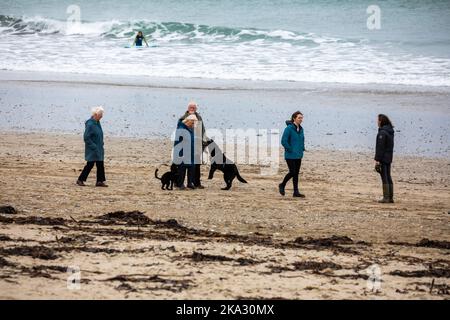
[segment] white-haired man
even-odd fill
[[[84,168],[77,181],[77,185],[81,186],[85,186],[84,182],[86,181],[91,170],[95,164],[97,168],[97,179],[96,186],[101,187],[107,187],[106,182],[104,166],[104,150],[103,133],[100,121],[104,113],[104,108],[100,106],[92,109],[92,117],[85,122],[84,140],[85,144],[85,159],[87,163]]]

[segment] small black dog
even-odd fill
[[[237,167],[235,163],[230,160],[226,158],[225,154],[221,151],[217,144],[213,140],[209,140],[207,145],[211,158],[211,166],[208,179],[212,179],[216,170],[222,171],[224,175],[224,180],[227,186],[221,190],[229,190],[232,186],[232,181],[236,178],[243,183],[248,183],[245,179],[241,177]],[[217,159],[223,159],[218,164]],[[216,152],[218,153],[216,158]]]
[[[158,169],[156,169],[155,174],[155,178],[161,181],[162,184],[161,189],[164,190],[173,190],[173,187],[175,183],[176,185],[179,176],[178,173],[178,166],[174,164],[172,164],[170,168],[170,171],[163,174],[161,178],[158,177],[157,172],[158,174]]]

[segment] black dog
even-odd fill
[[[211,166],[208,179],[212,179],[216,170],[222,171],[224,175],[224,180],[227,186],[221,190],[229,190],[232,186],[232,181],[236,178],[243,183],[248,183],[245,179],[241,177],[237,167],[235,163],[230,160],[226,158],[225,154],[221,151],[217,144],[213,140],[209,140],[207,144],[208,149],[211,157]]]
[[[164,190],[173,190],[173,186],[179,181],[177,181],[179,176],[178,173],[178,166],[174,164],[172,164],[170,168],[170,171],[163,174],[161,178],[158,177],[157,172],[158,174],[158,169],[156,169],[155,174],[155,178],[161,181],[162,184],[161,189]]]

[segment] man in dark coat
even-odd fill
[[[104,166],[104,150],[103,133],[100,120],[103,116],[104,110],[102,107],[97,107],[92,110],[92,117],[85,122],[84,140],[85,144],[85,159],[87,163],[77,181],[77,185],[81,186],[85,186],[84,182],[86,181],[91,170],[95,164],[97,167],[97,179],[96,186],[101,187],[107,187],[106,182]]]

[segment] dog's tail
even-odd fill
[[[237,172],[237,176],[236,176],[239,181],[243,183],[249,183],[239,174],[241,173]]]
[[[159,180],[161,180],[161,178],[159,178],[157,174],[159,169],[156,169],[155,172],[155,178]]]

